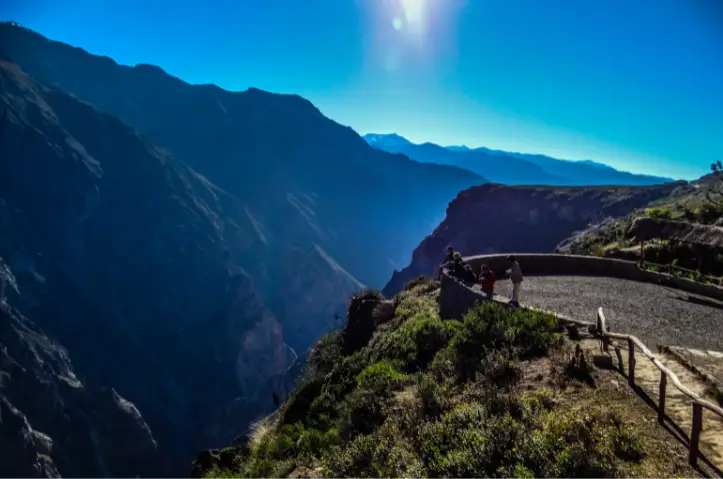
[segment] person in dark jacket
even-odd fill
[[[453,256],[453,260],[449,267],[450,271],[454,276],[459,277],[463,274],[463,271],[465,263],[462,258],[459,252],[454,252]]]
[[[438,277],[441,277],[442,272],[445,267],[450,268],[454,260],[454,255],[455,253],[453,248],[450,244],[447,249],[447,252],[444,259],[439,267],[438,273]]]
[[[471,265],[469,264],[464,264],[462,278],[465,281],[471,283],[477,283],[477,279],[478,279],[473,270]]]
[[[479,280],[481,287],[482,292],[486,294],[489,299],[494,295],[494,286],[496,279],[493,271],[489,269],[488,265],[483,265],[480,273]]]

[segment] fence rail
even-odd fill
[[[684,277],[691,279],[689,274],[699,275],[699,281],[701,282],[708,281],[714,284],[721,284],[721,277],[701,273],[699,270],[694,270],[676,265],[672,264],[663,264],[642,260],[641,263],[642,267],[647,269],[648,266],[653,266],[660,272],[667,272],[669,274],[675,274],[672,272],[677,271],[684,273]]]
[[[658,421],[662,424],[665,418],[665,400],[667,384],[667,379],[670,378],[676,388],[692,400],[692,424],[689,448],[689,464],[696,466],[699,453],[699,447],[702,428],[702,409],[705,408],[723,418],[723,409],[711,402],[702,398],[697,394],[682,384],[677,376],[671,371],[635,336],[626,334],[608,332],[602,306],[597,312],[597,334],[601,337],[604,350],[608,351],[610,339],[625,340],[628,345],[628,382],[631,387],[635,386],[635,347],[637,346],[642,352],[661,372],[659,391],[658,414]]]

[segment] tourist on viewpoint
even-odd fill
[[[521,268],[514,255],[509,255],[507,258],[510,263],[510,267],[507,271],[507,275],[509,276],[512,284],[512,296],[508,304],[515,306],[519,306],[519,296],[522,280],[523,282],[523,277]]]

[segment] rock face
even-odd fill
[[[442,213],[445,204],[461,189],[485,180],[459,168],[419,164],[401,156],[375,151],[351,130],[326,119],[306,100],[254,90],[236,94],[211,86],[191,86],[150,65],[129,68],[45,38],[11,23],[0,28],[0,143],[0,285],[7,304],[0,339],[8,358],[0,367],[44,355],[63,359],[38,361],[39,366],[3,376],[0,391],[3,416],[16,419],[0,424],[0,444],[19,454],[9,465],[11,475],[126,476],[184,475],[199,450],[222,446],[246,431],[249,422],[273,407],[272,392],[285,392],[298,372],[297,350],[301,355],[345,308],[349,295],[363,284],[380,284]],[[41,339],[34,343],[7,336],[4,330],[26,324]],[[36,395],[46,402],[31,404],[17,396],[38,390],[34,382],[54,390]],[[64,386],[73,371],[73,386]]]
[[[75,374],[66,349],[47,337],[39,328],[14,308],[2,304],[0,308],[0,415],[0,446],[3,452],[3,459],[0,463],[0,474],[4,477],[56,477],[61,474],[77,477],[102,476],[129,476],[140,470],[155,476],[169,473],[167,460],[163,456],[149,427],[135,406],[112,389],[90,389],[85,387]]]
[[[444,256],[446,247],[451,245],[463,255],[489,254],[509,252],[544,253],[553,251],[560,241],[590,224],[599,222],[608,217],[619,217],[628,214],[632,210],[671,193],[680,184],[672,183],[658,186],[638,187],[549,187],[507,186],[495,184],[486,184],[463,191],[448,206],[446,219],[419,246],[413,253],[411,264],[400,272],[395,272],[383,291],[386,296],[395,294],[410,280],[421,275],[433,275]]]

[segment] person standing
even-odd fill
[[[522,271],[520,266],[514,255],[509,255],[507,258],[510,264],[510,267],[507,271],[508,276],[509,276],[512,283],[513,288],[512,293],[512,297],[509,303],[515,306],[519,306],[519,295],[521,286],[523,279]]]
[[[454,255],[455,251],[451,245],[447,247],[447,252],[444,259],[439,267],[438,274],[438,278],[440,278],[443,270],[445,267],[449,268],[454,261]]]
[[[492,298],[494,294],[495,277],[494,273],[486,264],[482,266],[480,275],[479,280],[481,287],[482,292],[485,293],[488,298]]]

